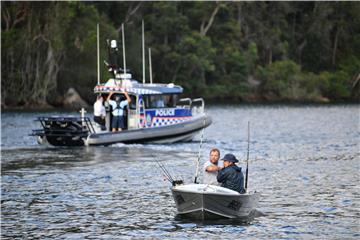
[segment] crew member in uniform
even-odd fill
[[[112,116],[113,114],[112,123],[112,132],[121,131],[124,129],[125,125],[124,120],[125,122],[124,115],[124,108],[130,104],[131,100],[127,92],[123,91],[126,98],[126,100],[121,101],[121,99],[119,95],[115,95],[115,100],[111,100],[111,96],[115,93],[111,92],[108,97],[107,100],[112,107]]]

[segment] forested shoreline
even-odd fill
[[[1,1],[1,105],[3,109],[18,107],[33,108],[63,107],[64,97],[69,88],[74,88],[84,100],[91,104],[94,100],[93,88],[97,81],[96,38],[96,23],[100,25],[101,62],[107,59],[106,39],[118,39],[121,44],[121,24],[125,23],[126,53],[126,61],[135,79],[142,80],[141,33],[141,20],[145,22],[146,46],[152,48],[153,76],[154,82],[167,83],[172,82],[183,86],[187,97],[203,97],[210,102],[314,102],[318,103],[333,102],[359,102],[360,95],[360,2],[354,2],[89,2],[13,2]],[[102,83],[109,77],[109,73],[101,66]]]

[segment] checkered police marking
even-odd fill
[[[191,119],[191,116],[187,117],[176,118],[160,117],[154,117],[152,120],[151,126],[154,127],[164,126],[171,125],[183,122],[187,120]]]

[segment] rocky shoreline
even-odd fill
[[[241,100],[219,99],[206,99],[205,97],[205,102],[209,105],[223,105],[221,104],[234,105],[240,104],[247,105],[310,105],[326,105],[349,104],[359,104],[360,102],[355,100],[332,101],[327,98],[322,98],[314,99],[311,101],[307,99],[287,100],[274,99],[256,98],[245,99]],[[44,111],[67,110],[78,110],[82,108],[88,109],[92,108],[92,104],[85,101],[81,98],[80,99],[73,97],[75,98],[68,99],[62,104],[51,105],[47,103],[42,103],[27,105],[21,105],[17,106],[13,105],[1,105],[1,111]]]

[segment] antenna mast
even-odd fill
[[[124,27],[124,23],[122,23],[122,41],[123,45],[122,43],[123,47],[123,56],[124,72],[124,76],[126,73],[126,64],[125,49],[125,42]]]
[[[97,23],[97,83],[99,86],[100,82],[100,57],[99,42],[99,23]]]
[[[142,20],[142,52],[143,68],[143,84],[145,84],[145,44],[144,29],[144,20]]]
[[[151,55],[151,48],[149,48],[149,64],[150,78],[150,83],[151,85],[153,81],[152,80],[152,70]]]

